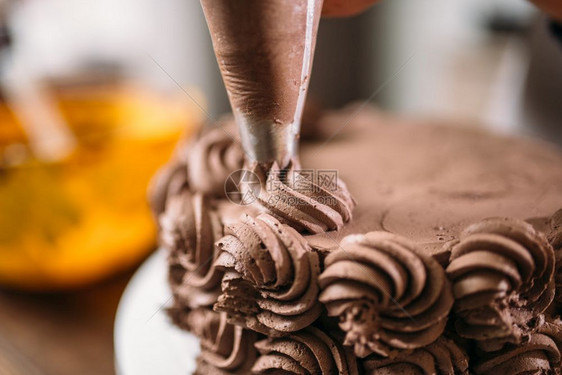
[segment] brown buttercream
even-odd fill
[[[358,374],[356,359],[351,351],[343,347],[324,332],[317,328],[311,326],[300,331],[278,338],[271,338],[256,342],[256,346],[260,354],[252,369],[253,374],[300,374],[304,375],[327,374],[354,375]]]
[[[182,300],[183,304],[193,308],[201,306],[212,306],[219,294],[222,272],[215,267],[213,263],[218,253],[214,245],[215,241],[223,235],[222,226],[217,213],[212,207],[210,199],[199,193],[193,194],[187,189],[183,189],[180,193],[170,197],[167,203],[165,212],[160,216],[160,237],[162,246],[168,250],[169,278],[174,295]]]
[[[491,218],[472,225],[464,230],[458,243],[451,248],[451,261],[446,271],[453,284],[453,292],[455,297],[456,325],[457,332],[464,337],[478,340],[479,346],[485,350],[498,350],[506,342],[519,343],[542,324],[544,319],[543,314],[554,298],[554,252],[543,234],[536,231],[531,225],[519,220],[503,218]]]
[[[478,363],[474,367],[475,374],[482,375],[491,375],[508,374],[512,375],[547,374],[560,374],[561,370],[562,328],[560,320],[556,319],[545,323],[534,333],[530,334],[528,341],[520,345],[508,344],[501,350],[489,353],[479,353],[475,358]]]
[[[211,310],[203,309],[198,309],[193,311],[188,315],[187,319],[191,328],[191,332],[200,338],[201,350],[197,363],[196,375],[248,374],[256,358],[257,354],[254,345],[258,337],[256,333],[228,323],[224,313],[218,313]]]
[[[156,219],[164,212],[168,198],[180,193],[184,189],[188,187],[187,174],[187,165],[185,160],[174,157],[166,165],[161,168],[151,180],[148,189],[148,199],[153,214]]]
[[[417,243],[429,254],[436,254],[442,251],[443,243],[457,238],[466,226],[488,217],[501,216],[523,219],[551,216],[554,210],[562,207],[562,154],[553,146],[543,142],[517,138],[500,137],[472,126],[468,128],[449,123],[403,118],[387,115],[367,105],[360,110],[354,105],[321,117],[321,122],[337,122],[333,129],[342,131],[329,142],[301,144],[300,162],[306,168],[337,170],[358,203],[353,212],[353,219],[338,231],[307,238],[314,248],[329,249],[342,238],[349,234],[383,230],[399,234]]]
[[[343,181],[337,177],[334,187],[329,189],[318,184],[314,178],[309,179],[299,167],[298,163],[294,159],[286,169],[280,169],[276,163],[266,166],[256,163],[246,168],[257,177],[260,186],[259,193],[255,198],[254,205],[301,232],[314,233],[323,233],[328,231],[341,229],[345,223],[351,220],[352,211],[356,204]],[[252,187],[245,187],[246,191]]]
[[[188,315],[192,312],[192,308],[187,305],[185,299],[179,298],[177,294],[173,292],[173,297],[172,305],[166,308],[166,312],[172,323],[183,330],[191,331],[191,327],[190,327],[187,319]],[[182,275],[186,271],[180,270]],[[174,281],[170,281],[171,286],[173,282]],[[171,273],[173,272],[169,271]]]
[[[244,158],[244,154],[237,138],[237,131],[231,119],[229,118],[219,122],[218,126],[214,127],[207,127],[189,148],[187,155],[189,163],[188,174],[189,182],[190,186],[193,191],[201,192],[216,197],[225,197],[225,182],[231,173],[242,168]]]
[[[371,232],[364,235],[351,235],[342,240],[338,249],[331,253],[325,260],[325,269],[318,280],[322,290],[319,300],[326,305],[329,316],[339,316],[341,329],[346,332],[345,345],[352,345],[357,356],[364,357],[374,352],[383,357],[394,356],[399,350],[420,348],[433,342],[443,333],[453,301],[450,285],[441,266],[432,258],[421,253],[414,244],[402,237],[385,232]]]
[[[225,182],[231,173],[242,168],[244,156],[233,120],[230,116],[225,116],[215,125],[206,125],[192,141],[181,140],[169,162],[160,169],[152,179],[148,191],[148,196],[152,211],[157,219],[163,213],[168,198],[179,193],[183,188],[188,188],[193,192],[200,192],[210,196],[221,198],[225,197]]]
[[[338,171],[360,203],[354,213],[354,219],[336,231],[303,236],[313,249],[324,255],[337,250],[340,241],[345,235],[381,230],[401,235],[416,243],[415,248],[427,255],[433,255],[446,267],[453,246],[442,246],[446,241],[453,245],[464,238],[463,229],[469,224],[494,215],[500,215],[523,219],[533,218],[532,224],[547,223],[554,207],[562,207],[562,156],[547,145],[534,142],[501,138],[482,132],[432,124],[412,124],[388,118],[370,109],[357,112],[355,107],[321,117],[321,121],[336,122],[345,134],[321,145],[302,144],[302,158],[304,167],[323,168]],[[517,310],[508,305],[508,311],[517,313],[513,320],[527,322],[514,328],[526,332],[520,337],[524,343],[547,326],[539,313],[538,319],[527,319],[548,304],[550,289],[548,279],[534,274],[542,267],[541,262],[533,258],[531,277],[535,282],[526,293],[518,292],[519,297],[511,302],[526,301],[524,306],[516,304]],[[263,311],[256,301],[263,297],[258,288],[246,279],[232,265],[223,278],[223,287],[233,297],[229,302],[239,316],[255,316]],[[252,207],[229,204],[224,200],[215,200],[211,210],[220,216],[224,224],[236,225],[241,212],[251,212]],[[184,317],[192,310],[181,297],[176,299],[175,312],[183,326],[188,327]],[[183,280],[185,269],[172,262],[171,279]],[[481,349],[494,350],[497,340],[480,340]],[[398,349],[389,346],[396,357],[422,349]],[[316,325],[328,329],[328,318],[316,319]],[[284,364],[285,356],[276,354],[273,360]],[[311,221],[313,229],[328,225]],[[507,344],[500,350],[525,344]],[[261,274],[261,268],[252,265],[253,270]],[[523,261],[520,276],[528,265]],[[548,232],[545,224],[536,227]],[[551,368],[557,361],[550,361]],[[313,230],[298,228],[304,232]],[[548,274],[546,267],[543,276]]]
[[[410,351],[403,351],[393,358],[387,358],[378,356],[374,354],[364,359],[362,363],[365,375],[469,375],[469,360],[465,350],[460,347],[456,342],[451,339],[442,336],[434,342],[426,346]]]
[[[222,251],[215,265],[227,271],[222,283],[222,293],[215,305],[215,310],[227,312],[230,321],[266,334],[277,335],[302,329],[314,322],[320,314],[322,309],[318,301],[318,289],[317,278],[320,271],[318,255],[311,250],[301,235],[292,228],[283,224],[268,214],[262,214],[255,218],[245,214],[238,223],[227,227],[223,238],[218,241],[218,248]]]

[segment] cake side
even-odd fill
[[[562,154],[546,145],[530,141],[503,138],[476,131],[429,124],[412,124],[386,118],[370,108],[358,114],[341,135],[328,142],[317,140],[302,144],[302,166],[289,171],[266,170],[257,197],[302,194],[305,206],[278,212],[268,199],[249,205],[236,205],[220,193],[219,184],[231,170],[242,166],[236,157],[237,143],[201,136],[194,147],[177,155],[194,155],[192,149],[207,150],[220,149],[212,168],[190,165],[209,162],[209,157],[179,157],[162,176],[157,203],[161,220],[163,244],[170,253],[170,283],[174,292],[174,305],[169,312],[176,324],[204,337],[191,316],[214,308],[219,311],[221,324],[254,333],[244,346],[259,349],[255,365],[221,367],[220,362],[200,360],[200,373],[249,373],[268,373],[276,370],[288,373],[315,373],[331,354],[330,364],[319,373],[467,373],[485,373],[513,354],[527,371],[559,370],[559,321],[550,317],[558,308],[550,303],[554,296],[555,252],[559,225],[554,211],[562,205]],[[492,322],[504,322],[493,338],[477,336],[475,329],[458,330],[462,323]],[[314,126],[344,125],[354,110],[350,109],[320,116]],[[466,312],[466,296],[489,296],[482,310]],[[510,269],[483,269],[479,262],[482,249],[492,265],[521,260]],[[198,170],[197,178],[206,179],[202,173],[215,173],[210,185],[190,183],[190,173],[184,170]],[[524,353],[536,353],[529,345],[546,342],[544,360],[536,361]],[[474,236],[487,237],[489,247],[473,249]],[[290,189],[270,190],[270,174]],[[510,217],[507,233],[498,221],[483,220],[489,217]],[[228,339],[232,348],[240,356],[240,344]],[[348,188],[359,205],[350,217],[355,201],[347,194]],[[320,202],[333,211],[315,211]],[[298,225],[311,216],[310,226]],[[207,344],[203,351],[212,352],[214,347]],[[474,234],[474,226],[485,228]]]

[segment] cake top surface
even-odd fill
[[[428,249],[432,253],[439,251],[443,243],[456,239],[461,231],[468,225],[488,217],[509,217],[531,221],[535,226],[543,227],[546,218],[562,207],[562,154],[551,145],[531,140],[495,136],[478,129],[454,127],[446,124],[425,123],[390,118],[370,109],[359,113],[354,117],[351,111],[339,113],[330,120],[340,124],[337,128],[348,122],[341,134],[328,142],[306,143],[302,146],[301,155],[302,165],[308,168],[315,168],[320,175],[324,171],[334,171],[346,184],[357,203],[352,220],[340,230],[307,237],[311,245],[318,248],[332,248],[346,235],[381,230],[404,236]]]

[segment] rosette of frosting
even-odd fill
[[[219,126],[203,131],[199,137],[190,146],[187,153],[189,165],[188,172],[189,183],[192,190],[204,193],[212,196],[221,197],[225,196],[225,183],[230,174],[235,171],[241,169],[243,165],[244,155],[242,148],[238,140],[234,138],[237,133],[236,129],[228,124],[219,123]]]
[[[452,247],[450,261],[446,271],[453,284],[457,320],[455,324],[457,332],[464,337],[479,340],[479,346],[488,350],[497,350],[506,342],[518,343],[527,334],[540,325],[543,320],[542,312],[550,305],[554,294],[553,272],[554,268],[554,252],[543,234],[538,232],[530,225],[522,221],[510,219],[491,218],[472,225],[464,230],[458,243]]]
[[[547,322],[543,325],[535,332],[529,335],[528,341],[518,345],[510,344],[505,345],[501,350],[495,352],[481,353],[476,357],[480,359],[474,369],[476,374],[489,375],[509,374],[514,375],[543,374],[560,374],[562,341],[562,328],[560,320]]]
[[[283,224],[268,214],[262,214],[255,218],[244,215],[238,223],[226,227],[225,236],[218,243],[221,253],[215,265],[227,270],[222,282],[222,293],[215,305],[215,310],[227,312],[231,322],[241,324],[256,331],[271,335],[279,335],[284,333],[297,331],[309,325],[317,319],[323,309],[317,299],[319,290],[317,280],[320,271],[318,255],[310,249],[303,237],[291,227]]]
[[[208,198],[201,194],[191,194],[188,189],[183,189],[181,193],[173,196],[167,201],[165,213],[160,216],[160,238],[162,246],[169,251],[169,279],[174,295],[178,298],[182,299],[182,303],[192,308],[200,306],[212,306],[220,292],[220,283],[223,273],[215,268],[214,261],[218,253],[213,242],[222,236],[222,225]]]
[[[548,237],[548,239],[555,252],[555,258],[556,262],[555,271],[556,301],[562,303],[562,209],[556,212],[550,219],[550,231]]]
[[[443,332],[453,301],[450,285],[441,266],[432,258],[423,254],[409,241],[397,235],[385,232],[371,232],[364,235],[353,235],[345,237],[341,242],[340,249],[329,254],[325,261],[325,269],[319,279],[321,290],[320,301],[325,304],[330,316],[338,316],[340,320],[339,326],[346,334],[344,345],[353,345],[357,356],[364,357],[373,352],[384,357],[396,355],[401,349],[413,349],[425,346],[436,340]]]
[[[228,323],[225,314],[206,309],[198,309],[191,312],[188,317],[188,323],[193,333],[200,338],[201,352],[197,362],[198,364],[195,374],[248,374],[255,361],[257,354],[254,345],[257,339],[257,334],[253,332]]]
[[[191,329],[188,322],[188,317],[192,310],[190,307],[185,304],[183,300],[176,298],[174,298],[171,306],[166,308],[166,312],[172,323],[183,330],[190,331]]]
[[[468,374],[469,361],[466,352],[455,342],[447,337],[442,336],[434,342],[424,347],[409,351],[402,352],[393,358],[386,358],[375,355],[368,356],[363,362],[363,366],[365,375],[383,374],[434,375],[463,375]]]
[[[351,219],[355,203],[346,186],[337,176],[336,171],[323,171],[303,170],[299,169],[298,163],[293,160],[286,169],[280,169],[276,163],[266,166],[255,163],[248,168],[257,181],[249,181],[242,185],[246,191],[255,195],[254,204],[300,232],[321,233],[332,230],[338,230]],[[248,184],[261,184],[259,191]]]
[[[180,193],[183,189],[187,188],[187,167],[186,163],[179,160],[174,159],[160,169],[151,181],[148,190],[148,196],[151,209],[155,217],[158,218],[165,210],[167,201],[170,197]]]
[[[260,354],[252,369],[252,374],[330,374],[353,375],[358,374],[357,363],[352,351],[343,347],[325,333],[314,327],[310,326],[300,331],[282,337],[265,339],[256,343],[256,347]]]

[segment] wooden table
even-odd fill
[[[114,373],[113,344],[113,325],[116,309],[121,295],[133,272],[119,276],[95,286],[78,291],[53,294],[34,294],[0,290],[0,374],[5,375],[101,375]]]

